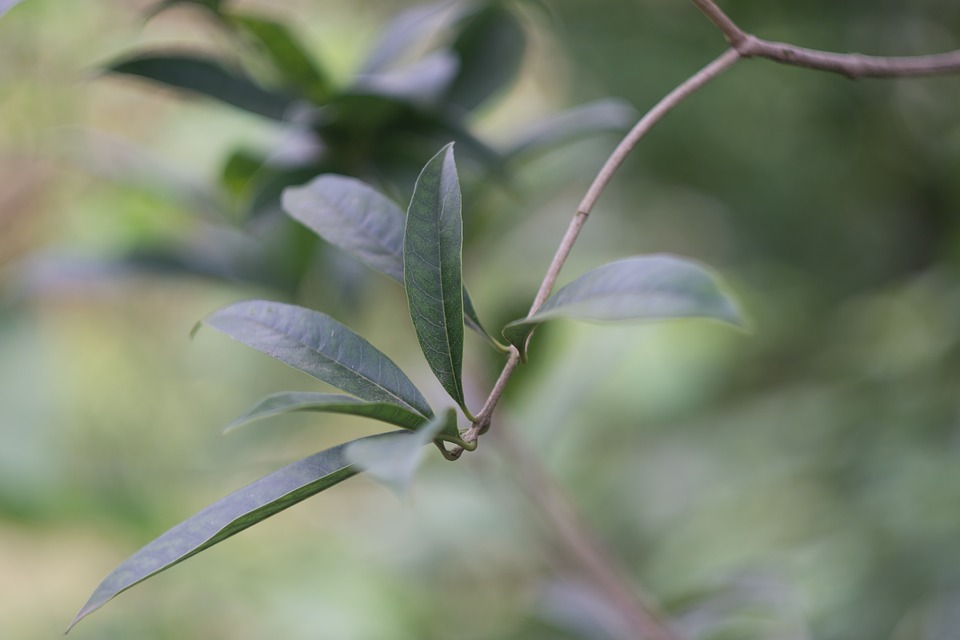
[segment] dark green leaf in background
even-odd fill
[[[492,3],[465,18],[463,27],[451,47],[460,58],[460,70],[448,94],[448,100],[466,111],[472,111],[498,91],[504,89],[517,75],[521,67],[526,46],[525,30],[515,14],[498,3]]]
[[[708,269],[692,261],[665,254],[629,258],[605,265],[591,271],[563,287],[544,302],[532,317],[511,322],[504,327],[503,335],[526,356],[524,351],[526,339],[537,324],[556,318],[574,318],[583,320],[608,321],[637,319],[646,320],[660,320],[686,318],[708,318],[742,326],[743,322],[736,304],[718,285],[718,278]]]
[[[298,92],[305,98],[319,105],[328,101],[333,93],[333,89],[328,78],[302,45],[285,25],[275,21],[243,14],[232,13],[225,16],[228,21],[241,29],[255,40],[288,90]]]
[[[283,194],[283,207],[289,215],[331,244],[352,255],[369,266],[403,284],[403,241],[406,216],[397,204],[360,180],[327,173],[302,186],[287,188]],[[482,326],[468,293],[464,288],[463,293],[465,321],[469,327],[493,343],[497,343]]]
[[[358,469],[345,457],[347,447],[358,441],[387,442],[398,437],[409,436],[408,432],[401,431],[375,435],[328,449],[287,466],[231,494],[169,530],[134,554],[113,571],[99,586],[71,623],[71,628],[88,615],[125,590],[261,521],[358,473]]]
[[[205,319],[204,323],[251,347],[333,386],[368,401],[396,404],[429,418],[433,413],[423,396],[404,373],[385,355],[350,329],[323,313],[287,304],[255,300],[236,303],[213,313]]]
[[[107,71],[141,77],[174,88],[210,97],[259,115],[278,120],[284,120],[295,99],[290,95],[269,91],[259,85],[239,70],[231,69],[214,59],[181,54],[143,54],[114,63],[107,67]]]
[[[253,407],[224,428],[225,433],[252,422],[293,412],[319,412],[345,414],[367,417],[408,429],[415,429],[427,422],[426,418],[397,404],[365,401],[349,396],[334,394],[311,392],[281,392],[264,397]],[[454,431],[451,435],[456,436],[458,432]]]
[[[445,147],[426,164],[417,181],[407,215],[403,252],[404,280],[410,313],[421,348],[431,368],[443,387],[469,416],[465,403],[461,378],[463,344],[462,241],[461,197],[452,144]]]

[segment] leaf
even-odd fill
[[[415,46],[420,44],[429,37],[430,33],[442,27],[450,20],[459,16],[459,12],[453,10],[453,3],[448,1],[422,5],[416,5],[396,14],[381,32],[376,47],[368,56],[360,71],[363,75],[383,72],[392,66]]]
[[[264,54],[290,90],[294,90],[316,104],[323,104],[329,100],[333,92],[330,81],[286,26],[278,22],[252,16],[233,13],[226,16],[227,20],[246,32],[258,43]]]
[[[503,334],[509,342],[518,348],[525,358],[525,341],[536,325],[554,318],[576,318],[585,320],[610,321],[634,319],[659,320],[697,317],[714,319],[736,325],[743,323],[735,302],[719,289],[716,275],[694,262],[665,254],[629,258],[608,264],[591,271],[565,286],[548,298],[532,317],[511,322],[504,327]]]
[[[370,94],[389,97],[421,108],[434,106],[449,90],[457,74],[459,64],[456,56],[447,51],[438,51],[426,56],[419,60],[401,68],[377,73],[358,76],[349,93],[357,95]]]
[[[344,391],[371,402],[393,403],[429,418],[433,413],[423,396],[408,378],[389,358],[347,327],[325,314],[293,305],[256,300],[237,303],[215,312],[205,319],[204,323],[255,349]]]
[[[288,413],[311,411],[354,415],[372,418],[407,429],[416,429],[427,422],[426,418],[403,407],[392,403],[370,402],[344,395],[309,392],[281,392],[264,397],[253,407],[224,428],[224,433],[255,421]],[[458,436],[456,430],[449,435]]]
[[[403,279],[403,242],[405,215],[396,203],[359,180],[327,173],[304,185],[285,189],[282,196],[283,209],[292,217],[331,244],[352,255],[365,264],[402,283]]]
[[[390,439],[357,441],[350,443],[345,453],[347,459],[375,479],[384,484],[400,497],[407,493],[423,457],[425,446],[435,439],[438,434],[452,430],[456,431],[456,413],[454,409],[448,409],[405,437],[398,437]]]
[[[628,128],[636,118],[636,111],[627,103],[621,100],[607,99],[594,102],[567,110],[526,129],[502,155],[511,161],[519,156],[543,152],[551,148],[565,144],[582,137],[605,132],[619,132]]]
[[[131,556],[112,572],[98,587],[71,623],[70,628],[123,591],[265,519],[358,473],[358,469],[346,457],[346,450],[351,444],[362,441],[387,442],[399,437],[408,436],[407,432],[392,432],[368,437],[325,450],[282,468],[229,495],[164,533]]]
[[[462,28],[451,47],[460,58],[460,70],[448,94],[448,100],[466,111],[472,111],[514,79],[519,71],[526,45],[526,37],[523,27],[513,13],[498,4],[492,3],[464,19]]]
[[[283,209],[292,217],[331,244],[352,255],[368,266],[403,284],[403,243],[406,215],[397,204],[360,180],[326,173],[304,185],[285,189],[282,198]],[[463,296],[465,320],[468,326],[496,346],[497,342],[482,326],[469,295],[464,287]]]
[[[462,385],[463,311],[461,250],[462,238],[461,198],[452,144],[445,147],[426,164],[417,181],[408,211],[403,248],[404,280],[410,313],[421,348],[431,368],[441,384],[467,415]]]
[[[283,120],[295,99],[291,96],[266,90],[240,71],[228,68],[215,59],[178,54],[144,54],[114,63],[106,69],[110,72],[138,76],[178,89],[200,94],[272,119]]]

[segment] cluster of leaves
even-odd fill
[[[625,128],[632,117],[632,110],[621,102],[604,100],[566,111],[537,127],[518,132],[507,145],[495,149],[471,131],[471,116],[492,103],[514,81],[523,62],[527,37],[514,0],[447,1],[409,8],[390,21],[352,79],[342,84],[334,81],[322,62],[282,22],[229,8],[226,2],[211,0],[165,0],[154,8],[152,15],[182,4],[201,8],[229,37],[234,49],[219,56],[176,50],[138,52],[107,64],[106,72],[140,78],[187,95],[202,96],[276,123],[281,130],[275,149],[238,148],[229,155],[221,168],[218,189],[205,200],[220,203],[210,246],[193,243],[135,251],[129,263],[264,285],[287,296],[297,293],[304,276],[318,260],[316,239],[281,215],[279,199],[283,189],[327,172],[357,177],[388,193],[407,196],[419,170],[441,145],[453,139],[471,164],[477,185],[500,184],[508,187],[514,168],[544,151],[586,135]],[[231,239],[237,229],[258,238],[256,244]]]
[[[445,441],[470,449],[476,445],[462,439],[453,407],[436,413],[408,376],[380,350],[329,315],[297,306],[265,301],[235,303],[208,316],[204,323],[253,348],[349,394],[286,392],[267,396],[227,428],[295,410],[349,414],[375,419],[401,429],[338,445],[283,468],[230,495],[160,536],[126,561],[104,580],[77,616],[75,623],[121,592],[155,574],[363,470],[402,488],[410,481],[426,443],[433,442],[445,452]],[[283,201],[290,215],[321,237],[405,286],[410,315],[423,353],[435,376],[469,421],[476,420],[467,407],[462,384],[464,325],[471,326],[499,350],[508,350],[482,328],[463,285],[461,264],[462,224],[461,190],[451,142],[428,162],[418,178],[406,215],[395,203],[358,179],[323,174],[307,185],[286,190]],[[679,258],[662,255],[629,258],[593,270],[555,293],[533,316],[507,324],[502,335],[516,347],[523,348],[536,324],[559,317],[607,320],[701,317],[739,324],[739,315],[733,302],[720,289],[714,276],[702,266]]]

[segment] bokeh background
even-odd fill
[[[709,323],[609,327],[562,323],[541,330],[503,403],[503,419],[539,452],[625,570],[660,600],[690,638],[944,639],[960,637],[960,99],[960,78],[860,81],[747,60],[683,104],[649,135],[604,195],[560,279],[619,257],[667,250],[716,266],[753,321],[749,336]],[[192,324],[220,305],[252,297],[292,300],[332,312],[386,351],[441,403],[405,316],[403,295],[395,285],[252,210],[252,185],[277,167],[242,172],[244,157],[268,158],[290,141],[288,127],[211,100],[192,98],[138,79],[100,72],[113,60],[152,49],[201,51],[244,65],[248,60],[201,7],[175,7],[145,22],[152,2],[25,0],[0,20],[0,638],[57,638],[104,574],[153,537],[226,493],[292,460],[377,428],[348,418],[290,416],[221,437],[218,430],[267,392],[317,388],[312,381],[207,329],[188,339]],[[363,477],[340,485],[125,593],[70,633],[75,638],[494,639],[600,637],[605,607],[561,573],[493,445],[456,464],[429,459],[411,495],[402,501]],[[723,40],[689,3],[663,0],[546,0],[511,4],[525,41],[516,78],[471,110],[464,122],[492,149],[505,149],[560,110],[611,97],[609,129],[633,107],[640,112],[723,50]],[[492,328],[523,314],[575,205],[617,137],[607,131],[526,156],[494,176],[480,154],[463,153],[466,202],[465,274],[481,316]],[[960,5],[952,2],[795,2],[723,3],[745,28],[762,36],[832,50],[887,54],[928,53],[960,47]],[[227,4],[286,23],[327,70],[333,86],[347,87],[391,16],[412,3],[365,0],[271,3],[263,0]],[[374,157],[379,184],[402,201],[430,137],[389,139],[408,156]],[[479,398],[499,364],[478,338],[467,337],[467,365]]]

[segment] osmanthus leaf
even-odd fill
[[[618,132],[626,129],[636,120],[636,110],[623,100],[605,99],[572,108],[550,117],[520,133],[510,146],[503,151],[503,156],[509,160],[542,152],[587,136],[605,132]]]
[[[424,446],[430,443],[441,433],[456,432],[456,412],[451,407],[411,433],[389,439],[355,441],[349,444],[346,450],[347,459],[373,478],[384,484],[401,497],[407,493],[424,455]]]
[[[450,47],[460,58],[460,70],[448,94],[448,101],[470,112],[515,78],[521,66],[526,44],[525,32],[516,15],[500,3],[487,3],[474,13],[463,18],[461,30]]]
[[[449,52],[441,50],[428,55],[404,67],[372,74],[358,75],[354,84],[349,90],[349,94],[383,96],[422,108],[435,106],[448,91],[459,69],[459,63],[456,56]]]
[[[283,209],[292,217],[331,244],[352,255],[367,265],[403,284],[403,243],[406,215],[396,203],[360,180],[333,174],[324,174],[303,185],[285,189],[282,198]],[[496,341],[482,326],[469,295],[464,287],[463,294],[465,323],[472,329],[496,346]]]
[[[329,100],[333,92],[329,79],[289,29],[282,23],[254,16],[237,13],[231,13],[224,16],[227,21],[237,26],[250,36],[257,43],[272,66],[291,90],[296,90],[315,104],[323,104]]]
[[[296,306],[274,302],[255,300],[236,303],[213,313],[202,322],[253,348],[331,385],[367,401],[395,404],[428,418],[434,415],[421,393],[401,370],[384,354],[351,330],[326,314]]]
[[[223,431],[228,432],[254,421],[294,412],[321,412],[353,415],[371,418],[407,429],[415,429],[429,421],[424,417],[397,404],[378,402],[371,402],[344,395],[312,392],[280,392],[264,397],[253,407],[226,426]],[[458,436],[455,424],[454,431],[446,435]]]
[[[461,14],[454,2],[442,1],[437,3],[415,5],[394,15],[379,35],[378,42],[361,67],[360,74],[380,73],[392,67],[414,47],[423,43],[431,33],[444,27]]]
[[[629,258],[608,264],[591,271],[563,287],[544,302],[532,317],[511,322],[504,327],[502,335],[525,356],[525,345],[527,338],[536,325],[554,318],[575,318],[584,320],[611,321],[636,319],[645,320],[660,320],[686,318],[709,318],[741,326],[743,322],[735,302],[721,290],[716,276],[706,268],[692,261],[665,254]]]
[[[170,87],[203,95],[268,118],[283,120],[296,99],[292,96],[267,90],[256,83],[241,71],[229,68],[216,59],[182,54],[143,54],[113,63],[106,70],[110,72],[138,76]]]
[[[452,144],[448,144],[426,164],[416,183],[408,211],[404,237],[403,261],[404,267],[404,281],[410,313],[421,348],[431,368],[441,384],[467,415],[471,415],[466,408],[461,377],[463,344],[462,239],[461,195]]]
[[[70,628],[123,591],[265,519],[354,475],[360,471],[346,456],[347,447],[356,442],[389,442],[394,439],[409,436],[408,432],[398,431],[368,437],[322,451],[278,470],[229,495],[164,533],[131,556],[104,579],[71,623]]]

